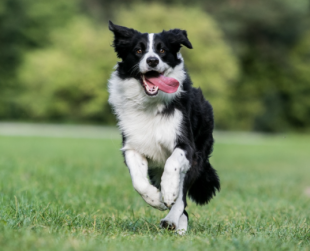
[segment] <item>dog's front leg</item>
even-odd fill
[[[183,187],[184,183],[185,173],[181,173],[180,178],[180,186],[178,196],[170,211],[167,216],[163,219],[162,219],[160,224],[162,228],[166,228],[172,230],[176,230],[178,234],[182,235],[183,234],[187,231],[188,217],[184,212],[185,206],[183,195],[184,195]]]
[[[161,226],[165,228],[174,229],[183,234],[187,229],[187,215],[183,215],[185,207],[185,204],[183,200],[183,186],[186,173],[190,167],[190,161],[187,159],[185,151],[179,148],[176,148],[166,162],[163,174],[161,180],[161,190],[164,204],[171,209],[169,213],[165,218],[161,220]],[[180,219],[182,223],[180,226]]]
[[[160,223],[161,227],[176,230],[180,234],[184,234],[187,230],[188,217],[184,213],[185,205],[183,195],[184,197],[184,181],[186,173],[190,167],[190,162],[186,156],[186,152],[180,148],[176,148],[166,162],[165,168],[161,180],[161,190],[164,202],[167,207],[171,209],[169,213]]]
[[[163,201],[168,208],[171,208],[175,203],[179,195],[182,197],[182,192],[184,192],[179,190],[183,187],[183,181],[185,177],[186,172],[190,169],[190,163],[186,156],[186,152],[180,148],[176,148],[166,162],[161,180],[161,189]]]
[[[167,208],[161,200],[162,196],[160,191],[155,187],[150,184],[147,177],[148,163],[145,157],[144,158],[141,154],[134,150],[125,150],[125,157],[126,163],[129,169],[133,185],[135,189],[149,205],[160,210],[166,210]]]

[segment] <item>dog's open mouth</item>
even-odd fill
[[[146,94],[150,96],[154,96],[157,95],[158,91],[160,90],[167,93],[175,93],[178,89],[179,85],[179,81],[174,78],[164,76],[164,75],[158,72],[154,71],[150,71],[144,74],[141,74],[141,82],[145,90]]]

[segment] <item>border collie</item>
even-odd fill
[[[168,215],[160,223],[161,227],[176,231],[180,234],[184,234],[188,227],[188,215],[185,209],[187,205],[186,194],[196,203],[202,205],[208,203],[220,187],[218,175],[211,165],[209,159],[214,141],[212,135],[214,124],[212,107],[204,98],[200,89],[193,88],[190,78],[184,67],[184,63],[180,50],[182,45],[192,50],[192,46],[185,30],[175,29],[158,33],[141,33],[136,30],[113,24],[110,20],[109,28],[114,34],[113,46],[118,57],[122,61],[117,63],[115,70],[112,74],[108,84],[109,94],[109,102],[117,116],[119,128],[122,134],[123,144],[122,150],[126,164],[129,170],[134,188],[149,205],[160,210],[170,209]]]

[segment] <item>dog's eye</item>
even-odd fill
[[[137,54],[141,54],[142,52],[142,50],[141,49],[137,49],[136,52]]]
[[[160,53],[165,53],[165,50],[164,49],[160,49]]]

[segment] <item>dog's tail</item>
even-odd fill
[[[212,198],[216,194],[216,190],[219,191],[220,189],[220,181],[218,176],[216,170],[212,168],[211,164],[208,161],[206,165],[203,169],[199,176],[195,181],[190,188],[188,192],[189,197],[195,202],[200,205],[207,204]]]

